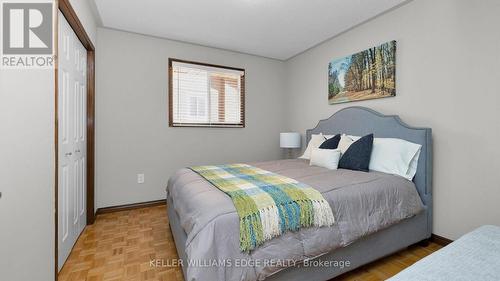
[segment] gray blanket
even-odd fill
[[[417,214],[423,210],[423,205],[413,183],[401,177],[377,172],[368,173],[341,169],[331,170],[309,165],[309,161],[297,159],[255,163],[249,163],[254,166],[289,177],[309,185],[320,191],[331,206],[336,221],[332,227],[306,228],[296,232],[289,232],[262,245],[248,254],[239,251],[239,219],[231,199],[196,173],[188,169],[180,169],[169,180],[167,191],[174,203],[174,207],[180,218],[180,222],[187,235],[185,250],[190,264],[187,270],[186,280],[261,280],[293,264],[289,261],[301,261],[319,256],[338,248],[348,245],[361,237],[368,235]]]

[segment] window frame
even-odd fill
[[[173,58],[169,58],[168,61],[168,109],[169,127],[177,127],[220,128],[245,128],[246,124],[245,119],[246,114],[245,109],[246,109],[245,98],[245,69],[227,66],[206,63]],[[240,71],[243,72],[240,83],[241,115],[241,123],[225,124],[196,123],[175,123],[173,119],[173,68],[172,66],[174,62],[184,63],[203,66],[220,68],[224,69]]]

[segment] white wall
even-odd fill
[[[0,201],[0,279],[12,281],[38,280],[43,281],[54,280],[54,220],[55,148],[54,143],[55,89],[54,70],[0,70],[0,191],[3,195]],[[78,15],[85,15],[81,19],[95,45],[95,26],[85,4],[86,0],[71,0]]]
[[[49,70],[31,70],[27,71],[11,70],[0,70],[0,149],[0,191],[3,195],[0,201],[0,246],[0,280],[53,280],[54,266],[54,125],[54,72]]]
[[[342,108],[355,105],[370,107],[383,113],[400,115],[410,125],[427,126],[433,128],[434,146],[434,233],[453,239],[482,224],[500,224],[500,185],[498,181],[498,171],[500,167],[500,149],[498,143],[500,136],[500,96],[498,89],[500,67],[500,1],[490,0],[475,1],[459,0],[416,0],[351,30],[287,61],[288,113],[288,128],[302,132],[316,125],[317,121],[325,118]],[[337,105],[327,105],[327,63],[332,60],[393,39],[397,40],[397,97]]]
[[[285,122],[284,89],[284,64],[279,61],[227,51],[107,29],[98,28],[98,45],[96,61],[96,185],[97,207],[102,207],[161,199],[165,198],[165,189],[168,179],[177,169],[191,165],[263,160],[280,158],[281,153],[279,147],[279,133],[284,127]],[[168,126],[167,75],[169,57],[246,68],[246,128],[172,128]],[[137,173],[145,173],[145,184],[137,184],[136,178]]]

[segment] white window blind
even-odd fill
[[[244,70],[240,69],[189,62],[171,59],[169,64],[170,86],[169,100],[170,102],[170,126],[192,126],[215,127],[244,127]]]

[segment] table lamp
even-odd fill
[[[290,158],[292,157],[292,153],[293,149],[300,148],[301,146],[301,138],[300,133],[296,132],[283,132],[285,133],[280,133],[280,147],[286,149],[287,151],[287,157]]]

